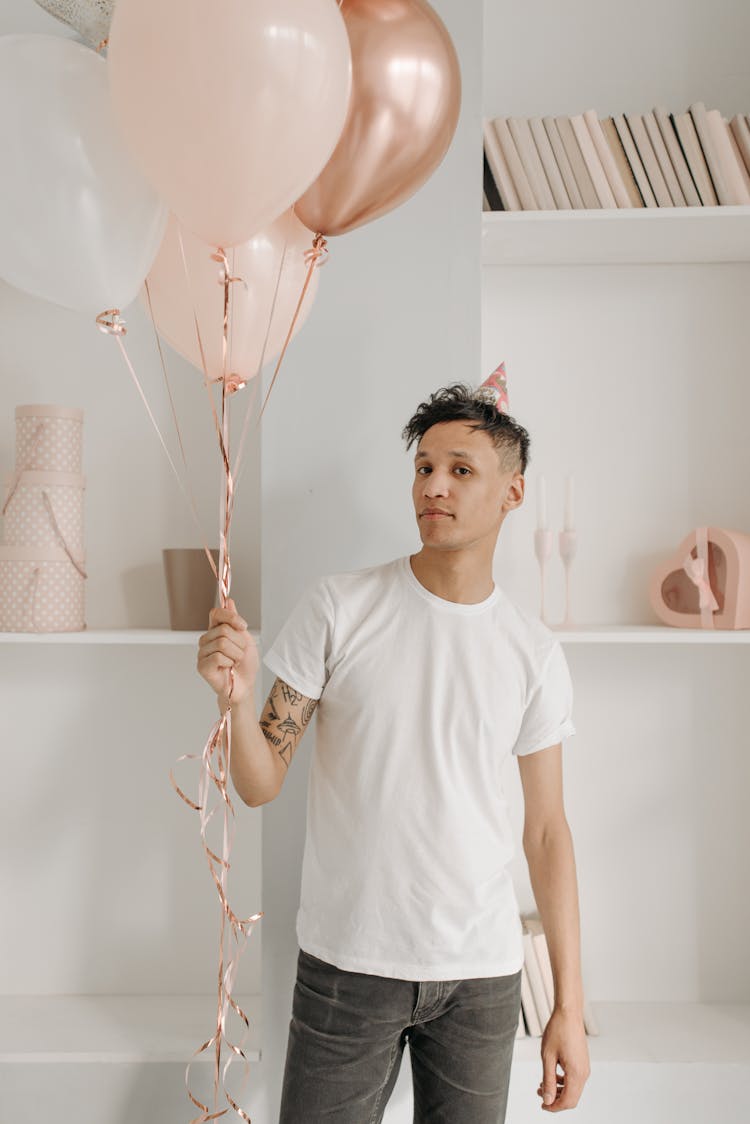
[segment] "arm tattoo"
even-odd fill
[[[298,742],[317,705],[319,700],[308,699],[282,680],[277,678],[267,702],[265,710],[260,722],[266,740],[274,747],[288,770]],[[282,712],[285,716],[282,720]]]

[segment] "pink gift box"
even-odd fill
[[[16,469],[21,470],[50,471],[73,473],[80,473],[82,466],[82,439],[83,409],[53,405],[32,404],[17,406],[15,411],[16,425]]]
[[[63,549],[16,546],[0,546],[0,632],[53,632],[80,631],[85,629],[84,606],[85,578]],[[83,558],[77,562],[83,569]]]
[[[55,472],[26,471],[17,476],[9,473],[5,479],[5,489],[4,544],[9,545],[43,547],[58,547],[62,545],[58,534],[58,530],[71,552],[76,556],[82,556],[84,550],[83,501],[85,478],[82,474]],[[8,503],[9,488],[14,490]]]

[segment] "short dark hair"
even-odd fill
[[[414,441],[420,439],[429,428],[438,423],[456,420],[463,420],[472,424],[472,428],[487,431],[500,455],[501,471],[518,471],[523,475],[530,460],[530,437],[526,429],[508,414],[498,411],[495,405],[474,397],[474,390],[462,382],[442,388],[431,394],[429,400],[421,403],[403,430],[402,435],[408,450]]]

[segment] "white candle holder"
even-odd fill
[[[577,533],[573,530],[561,530],[559,534],[559,548],[565,570],[565,616],[559,627],[564,628],[574,628],[571,606],[571,574],[572,564],[577,548]]]
[[[553,532],[547,529],[537,528],[535,532],[534,543],[535,553],[540,569],[541,594],[540,599],[540,616],[543,623],[547,624],[545,609],[545,588],[546,564],[551,556],[553,547]]]

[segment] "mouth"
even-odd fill
[[[452,514],[438,510],[427,510],[421,513],[421,518],[431,520],[445,518],[451,518]]]

